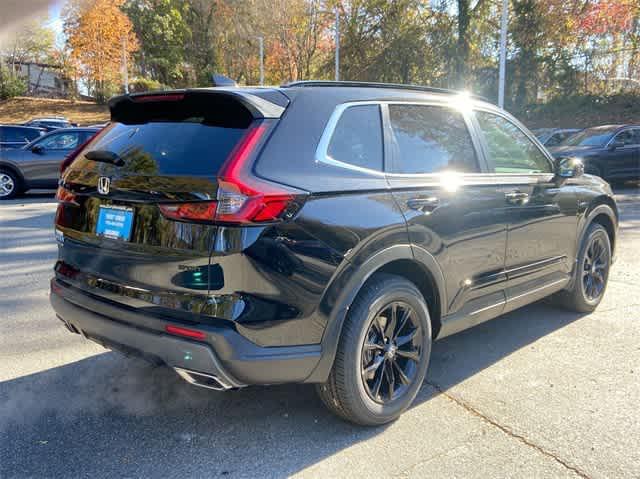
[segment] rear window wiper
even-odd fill
[[[85,153],[85,158],[92,161],[101,162],[112,164],[116,166],[123,166],[125,162],[119,155],[113,152],[106,150],[93,150]]]

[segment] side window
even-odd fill
[[[23,141],[18,133],[20,129],[14,128],[0,128],[0,139],[5,142],[14,142]]]
[[[445,107],[420,105],[392,105],[389,108],[390,121],[397,149],[389,169],[392,173],[413,174],[437,173],[444,171],[474,172],[479,171],[477,160],[471,137],[462,116],[459,112]]]
[[[35,139],[40,137],[41,136],[39,131],[30,129],[25,131],[24,137],[29,141],[33,141]]]
[[[556,146],[561,143],[561,142],[564,138],[564,134],[562,133],[555,133],[549,138],[545,144],[546,147]]]
[[[381,118],[378,105],[349,106],[342,114],[335,128],[328,147],[327,154],[331,159],[356,166],[379,171],[383,171],[383,151]]]
[[[49,150],[60,150],[73,149],[77,147],[79,143],[79,132],[66,132],[52,135],[39,143],[44,149]]]
[[[0,134],[1,141],[10,142],[24,142],[29,141],[26,133],[24,129],[18,128],[7,128],[2,130],[2,134]]]
[[[640,128],[637,128],[633,130],[634,136],[634,144],[636,145],[640,145]]]
[[[490,160],[496,173],[552,173],[552,167],[549,161],[535,144],[514,124],[502,117],[491,113],[476,111],[476,117],[483,133],[488,147]]]
[[[628,146],[637,144],[635,136],[633,130],[629,129],[618,133],[613,141],[616,144],[620,144],[624,146]]]

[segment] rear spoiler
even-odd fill
[[[215,87],[211,88],[186,89],[139,93],[122,95],[111,98],[108,102],[112,121],[120,121],[126,117],[137,116],[147,105],[177,101],[199,102],[201,100],[207,103],[213,102],[220,103],[221,108],[234,103],[242,105],[256,119],[279,119],[287,107],[289,100],[285,95],[277,90]]]

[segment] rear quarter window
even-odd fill
[[[359,106],[350,106],[343,111],[336,125],[328,145],[326,154],[328,159],[363,168],[379,171],[383,171],[383,155],[382,128],[379,105],[361,105]]]

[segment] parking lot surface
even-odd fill
[[[546,302],[540,302],[436,343],[427,379],[413,407],[391,426],[363,429],[338,420],[322,407],[311,386],[291,385],[220,393],[199,389],[182,382],[172,371],[125,358],[67,332],[48,306],[48,283],[57,252],[52,227],[55,202],[50,195],[35,195],[0,203],[0,477],[286,477],[527,477],[640,478],[640,194],[636,188],[618,190],[621,219],[618,251],[605,298],[595,314],[581,315],[556,309]]]

